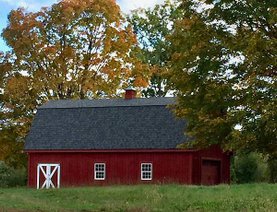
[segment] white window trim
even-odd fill
[[[106,176],[106,164],[104,163],[94,163],[94,180],[105,180]],[[96,171],[96,165],[104,165],[104,171]],[[96,175],[97,172],[104,172],[104,177],[102,178],[97,178]]]
[[[146,181],[151,181],[153,177],[153,167],[152,163],[141,163],[141,180]],[[151,167],[151,171],[143,171],[142,168],[143,165],[150,165]],[[151,178],[143,178],[143,173],[145,172],[150,172],[151,176]]]

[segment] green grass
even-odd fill
[[[146,185],[124,186],[90,187],[69,188],[46,190],[38,190],[26,188],[6,188],[0,189],[0,211],[31,211],[29,210],[38,211],[128,211],[132,212],[163,211],[169,212],[174,211],[277,211],[277,184],[247,184],[243,185],[234,185],[230,186],[226,185],[212,186],[208,187],[202,186],[168,185]]]

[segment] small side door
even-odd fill
[[[220,176],[221,164],[220,160],[214,160],[204,159],[202,160],[201,173],[201,184],[206,185],[215,185],[220,183]]]
[[[59,188],[60,186],[60,164],[38,164],[37,169],[37,189],[41,189],[46,188],[46,189],[53,188]]]

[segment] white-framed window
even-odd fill
[[[106,171],[105,167],[105,163],[95,163],[94,166],[94,179],[97,180],[105,180]]]
[[[141,163],[141,180],[152,180],[152,163]]]

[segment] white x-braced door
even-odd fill
[[[46,188],[46,189],[53,188],[59,188],[60,186],[60,164],[38,164],[37,169],[37,189],[41,189]]]

